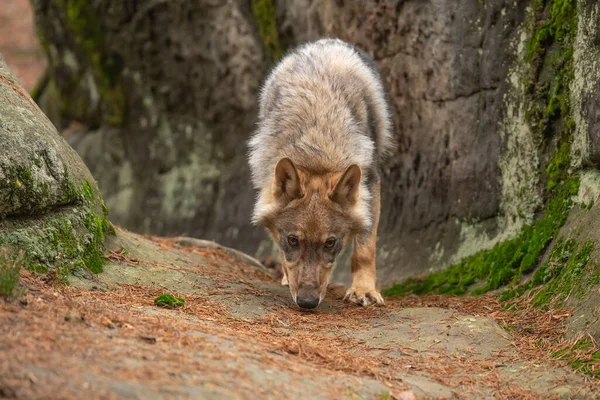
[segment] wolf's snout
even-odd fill
[[[319,304],[321,300],[317,297],[297,297],[296,302],[299,307],[306,309],[312,309],[316,308]]]

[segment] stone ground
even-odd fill
[[[118,235],[109,240],[109,262],[98,276],[82,274],[71,279],[70,287],[58,282],[54,274],[34,275],[23,271],[21,282],[27,292],[19,301],[0,301],[0,398],[55,399],[85,398],[89,399],[252,398],[412,399],[417,398],[594,398],[600,391],[599,383],[564,366],[564,362],[552,358],[546,342],[561,332],[560,323],[568,314],[527,310],[522,312],[506,311],[493,297],[465,298],[439,297],[387,299],[385,307],[363,308],[342,302],[343,289],[332,287],[325,302],[314,312],[301,311],[291,300],[288,289],[277,284],[270,271],[245,264],[228,252],[218,248],[181,247],[171,239],[143,237],[118,228]],[[165,292],[185,298],[186,306],[172,310],[154,306],[154,298]]]

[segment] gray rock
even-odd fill
[[[74,188],[79,187],[85,182],[95,182],[77,154],[57,132],[55,128],[13,76],[12,76],[0,55],[0,220],[9,217],[32,215],[78,201],[78,191]]]
[[[27,93],[11,74],[0,54],[0,248],[7,248],[11,254],[23,251],[26,267],[43,271],[52,267],[63,267],[62,272],[69,271],[76,267],[85,267],[98,271],[101,267],[101,256],[104,236],[112,229],[106,218],[106,211],[95,181],[79,156],[67,143]]]

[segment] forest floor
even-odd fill
[[[219,248],[181,247],[173,239],[144,237],[119,229],[117,236],[109,239],[108,263],[101,274],[72,277],[68,287],[58,282],[55,275],[35,275],[23,270],[20,281],[25,293],[17,300],[0,300],[0,398],[107,399],[217,398],[246,399],[348,398],[352,399],[481,398],[593,398],[600,390],[599,382],[574,371],[565,361],[552,356],[563,332],[562,323],[569,314],[568,310],[540,311],[523,302],[510,312],[492,296],[456,298],[443,296],[388,298],[384,307],[364,308],[342,302],[343,288],[331,288],[325,301],[314,312],[301,311],[291,300],[288,288],[280,286],[269,269],[246,265]],[[165,292],[185,299],[185,305],[172,310],[155,306],[154,299]]]

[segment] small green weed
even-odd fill
[[[1,249],[0,252],[0,297],[11,298],[17,297],[20,293],[18,286],[19,278],[20,277],[19,273],[23,263],[24,252],[21,252],[17,257],[10,257],[5,249]]]
[[[154,302],[156,306],[166,308],[170,308],[172,309],[184,306],[186,301],[182,298],[176,297],[170,294],[161,294],[155,298]]]

